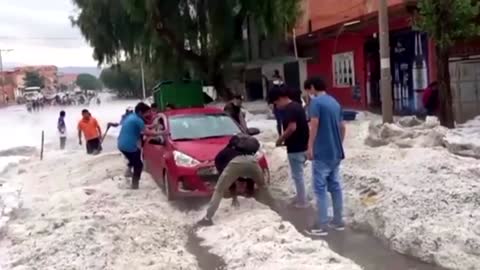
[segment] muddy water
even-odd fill
[[[201,246],[201,239],[196,235],[196,231],[193,227],[192,229],[188,230],[188,238],[186,246],[187,251],[194,255],[196,258],[200,269],[205,270],[222,270],[226,269],[226,265],[222,258],[216,255],[209,252],[208,248]]]
[[[445,270],[442,268],[424,263],[414,258],[397,253],[369,233],[355,231],[347,228],[345,232],[331,232],[329,236],[315,239],[321,239],[327,241],[332,250],[341,255],[352,260],[361,266],[366,270]],[[217,270],[226,269],[226,264],[220,257],[209,252],[207,247],[201,246],[201,239],[196,235],[194,227],[188,233],[187,250],[196,256],[200,267],[204,270]],[[313,208],[301,210],[290,207],[286,202],[281,201],[277,201],[278,208],[277,212],[283,219],[292,223],[298,231],[308,237],[304,232],[314,221],[315,214]],[[173,205],[181,211],[198,210],[209,201],[206,199],[186,199],[188,200],[177,201]]]
[[[330,232],[328,237],[317,238],[327,241],[331,249],[342,256],[349,258],[361,266],[366,270],[443,270],[443,268],[438,267],[424,263],[416,259],[398,253],[392,250],[379,240],[368,233],[359,232],[347,228],[344,232]],[[283,201],[278,202],[279,208],[278,213],[282,218],[291,222],[297,229],[297,230],[305,235],[304,231],[314,222],[315,213],[313,208],[301,210],[293,208]]]
[[[195,226],[187,229],[187,233],[188,237],[186,245],[186,250],[196,257],[200,269],[205,270],[222,270],[226,269],[226,264],[222,258],[210,252],[208,248],[201,245],[202,240],[196,234],[197,229]],[[207,204],[209,200],[208,198],[186,198],[172,202],[172,206],[183,212],[194,211],[200,210],[203,206]]]

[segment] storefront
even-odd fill
[[[328,92],[338,99],[343,106],[351,108],[366,109],[381,109],[380,72],[380,57],[379,53],[378,28],[376,20],[370,19],[358,25],[353,29],[345,27],[332,36],[318,39],[316,43],[318,56],[308,64],[308,75],[322,75],[330,87]],[[429,69],[430,59],[429,44],[427,36],[412,29],[409,15],[404,15],[390,19],[391,72],[392,78],[392,94],[395,113],[400,114],[413,114],[422,110],[421,97],[424,90],[429,84]]]

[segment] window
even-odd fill
[[[169,119],[169,126],[172,140],[191,140],[218,137],[226,137],[241,133],[241,131],[237,124],[234,122],[232,118],[224,114],[201,114],[197,115],[190,115],[174,116]]]
[[[335,87],[350,87],[355,85],[355,81],[354,58],[354,52],[344,52],[346,53],[333,54],[333,83]]]

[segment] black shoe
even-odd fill
[[[197,222],[197,225],[200,226],[211,226],[213,225],[213,221],[210,219],[206,217],[203,218],[203,219]]]
[[[139,188],[139,181],[137,180],[138,181],[133,180],[131,185],[131,189],[136,190],[140,189]]]
[[[328,225],[314,225],[314,226],[310,228],[305,231],[307,235],[314,236],[327,236],[328,234]]]

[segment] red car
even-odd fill
[[[155,120],[166,130],[168,135],[157,138],[147,140],[143,149],[143,153],[145,169],[163,189],[168,199],[173,200],[179,197],[202,197],[211,195],[219,176],[214,164],[214,160],[217,154],[226,146],[233,135],[243,132],[233,119],[218,108],[212,107],[202,107],[200,108],[177,109],[159,113]],[[259,151],[257,158],[268,183],[270,175],[265,155]],[[258,134],[259,130],[252,128],[244,132],[252,135]]]

